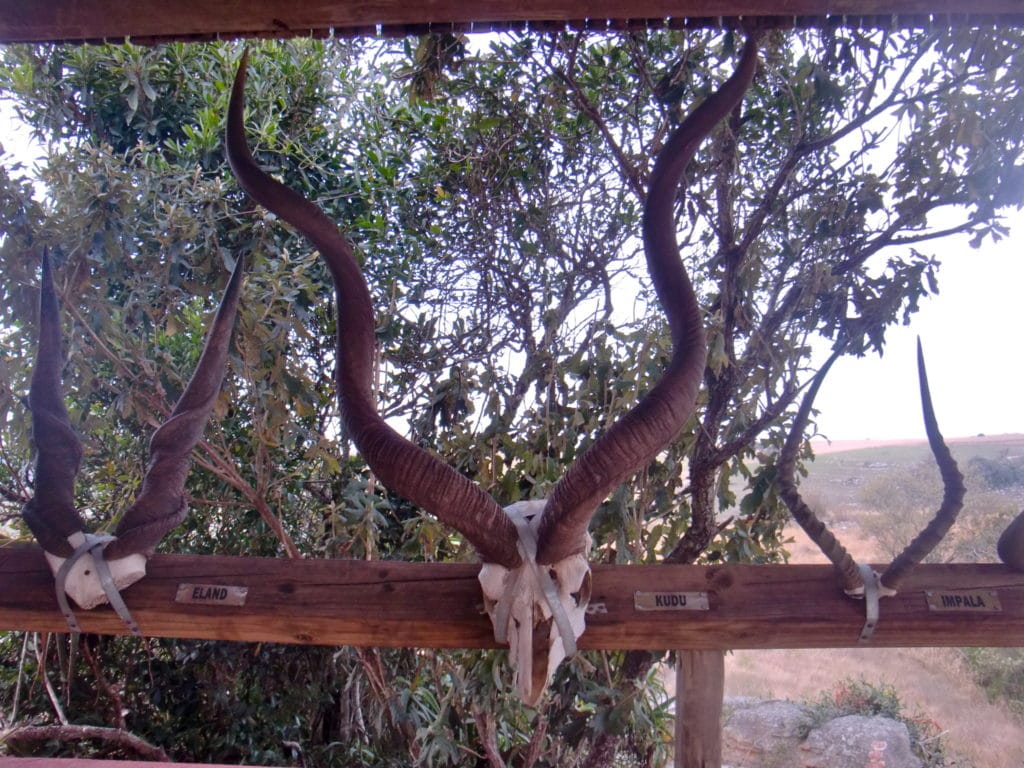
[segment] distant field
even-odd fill
[[[923,462],[932,462],[932,457],[927,442],[922,441],[836,441],[830,444],[820,441],[814,443],[816,459],[807,465],[808,475],[801,483],[801,491],[810,496],[822,497],[833,512],[860,506],[859,492],[872,479],[904,468],[909,471]],[[971,458],[998,459],[1024,455],[1024,435],[1020,434],[969,437],[948,440],[951,452],[963,469]]]

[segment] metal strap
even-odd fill
[[[103,555],[103,551],[116,537],[106,534],[82,533],[83,541],[77,546],[72,554],[60,567],[55,577],[56,597],[62,614],[73,633],[80,633],[81,630],[67,597],[66,588],[66,581],[71,569],[77,561],[87,554],[92,556],[101,585],[109,603],[134,636],[142,637],[141,630],[128,609],[113,580],[109,567]]]
[[[864,585],[864,595],[866,619],[859,638],[859,643],[866,643],[870,641],[880,618],[880,587],[879,576],[869,565],[859,564],[858,567],[860,571]]]

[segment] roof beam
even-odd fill
[[[255,558],[159,554],[150,559],[148,576],[122,593],[144,634],[152,636],[325,645],[454,648],[496,648],[488,618],[483,614],[477,564]],[[865,605],[841,594],[831,565],[620,566],[593,564],[592,608],[580,647],[606,649],[710,649],[855,647],[865,620]],[[1001,565],[920,565],[898,596],[881,600],[881,618],[871,646],[1024,646],[1024,576]],[[0,630],[67,631],[54,595],[54,581],[38,546],[12,546],[0,550]],[[125,627],[107,607],[77,613],[83,632],[125,635]]]
[[[406,34],[426,31],[429,27],[469,31],[521,27],[525,21],[536,27],[571,25],[597,28],[658,25],[671,18],[677,25],[720,26],[737,17],[776,17],[780,23],[803,25],[820,24],[829,18],[854,24],[918,26],[924,24],[988,23],[1019,24],[1024,13],[1022,0],[976,0],[968,6],[958,0],[629,0],[430,0],[414,4],[403,0],[319,0],[298,3],[293,0],[163,0],[51,0],[27,3],[22,0],[0,0],[0,42],[71,42],[120,41],[130,37],[134,42],[189,41],[236,37],[273,37],[378,34]]]

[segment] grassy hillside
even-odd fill
[[[923,441],[815,443],[815,460],[808,465],[808,475],[801,484],[801,491],[810,497],[819,498],[832,510],[855,509],[865,506],[861,493],[874,479],[895,473],[905,472],[909,475],[917,471],[920,466],[934,463],[927,442]],[[963,471],[967,475],[974,459],[992,462],[1005,461],[1024,467],[1024,434],[1004,435],[949,439],[950,450]],[[975,493],[989,489],[969,486],[968,493]],[[1018,495],[1024,495],[1024,485],[1016,488]]]

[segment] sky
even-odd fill
[[[1011,232],[1009,237],[994,246],[990,241],[975,251],[968,246],[964,237],[938,243],[934,249],[942,265],[938,271],[939,294],[923,300],[910,325],[890,328],[883,356],[838,359],[816,400],[819,431],[832,440],[924,439],[916,370],[916,339],[920,336],[925,354],[929,383],[940,429],[946,437],[1024,433],[1024,345],[1020,342],[1024,326],[1024,213],[1014,211],[1007,219]]]
[[[939,242],[934,249],[942,264],[938,272],[940,294],[924,299],[909,325],[890,328],[884,355],[838,360],[816,399],[818,432],[830,440],[924,439],[917,383],[915,344],[920,335],[925,352],[931,390],[940,428],[946,437],[1024,433],[1024,351],[1021,339],[1024,323],[1024,212],[1015,212],[1007,218],[1011,235],[997,245],[988,241],[978,250],[971,249],[964,238]],[[9,105],[0,102],[0,141],[7,152],[29,161],[38,154],[12,117]]]

